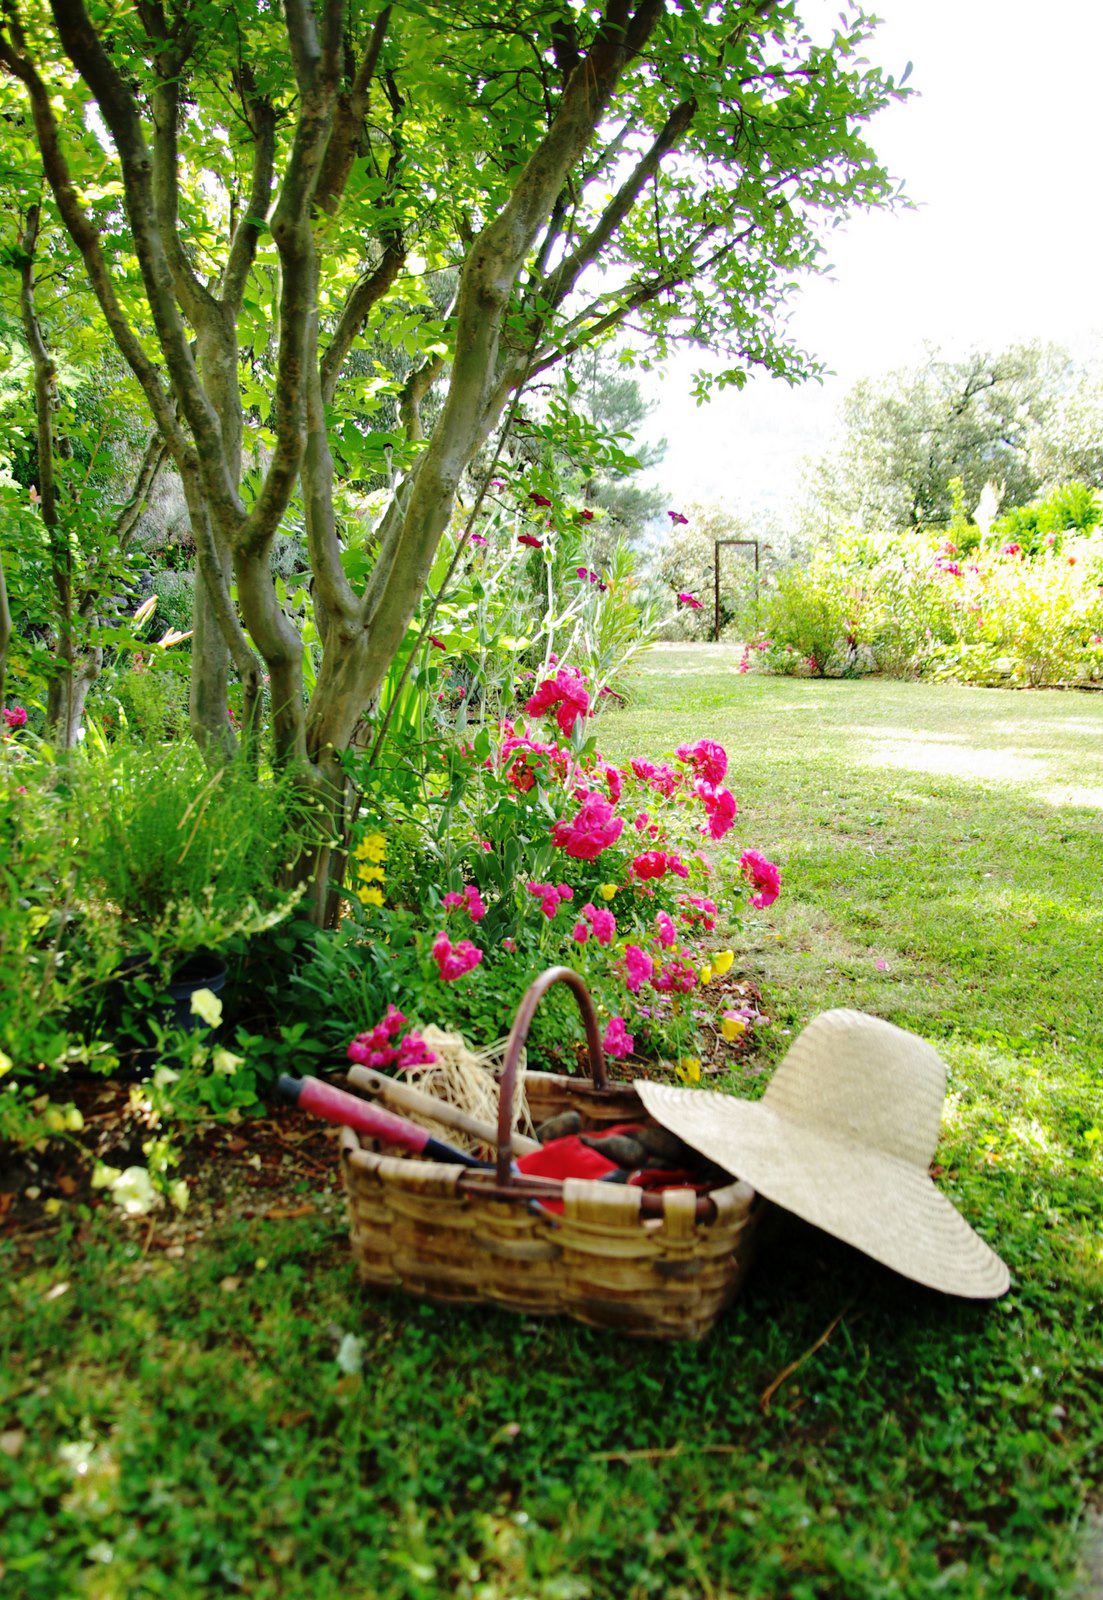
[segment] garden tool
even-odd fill
[[[448,1102],[371,1068],[355,1065],[347,1073],[347,1080],[357,1088],[413,1114],[421,1113],[439,1123],[456,1129],[478,1139],[492,1149],[496,1147],[498,1134],[495,1126],[483,1122]],[[512,1153],[519,1157],[541,1148],[538,1141],[516,1132],[511,1135]]]
[[[494,1163],[481,1160],[435,1136],[415,1123],[362,1100],[317,1078],[308,1076],[298,1079],[285,1074],[279,1078],[278,1088],[281,1094],[304,1110],[386,1143],[393,1144],[423,1158],[482,1169],[492,1168]]]
[[[388,1144],[396,1145],[422,1158],[483,1170],[493,1170],[495,1163],[481,1160],[433,1135],[414,1122],[382,1109],[319,1079],[308,1076],[299,1079],[282,1074],[277,1085],[281,1094],[304,1110]],[[515,1177],[531,1176],[538,1179],[575,1177],[601,1180],[618,1172],[615,1163],[581,1145],[576,1138],[557,1141],[554,1146],[536,1148],[512,1163],[511,1171]]]

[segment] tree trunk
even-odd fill
[[[50,681],[47,700],[47,725],[51,732],[55,751],[59,754],[66,754],[72,751],[80,741],[87,696],[102,668],[102,650],[97,649],[80,659],[66,659],[63,649],[59,653],[63,669]]]

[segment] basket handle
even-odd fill
[[[511,1133],[512,1112],[519,1059],[538,1005],[549,988],[557,982],[564,982],[573,993],[581,1013],[586,1032],[590,1066],[595,1087],[605,1090],[609,1087],[598,1021],[591,998],[582,976],[569,967],[557,966],[548,969],[532,982],[521,1001],[508,1038],[501,1081],[498,1118],[496,1179],[499,1185],[508,1185],[512,1158]]]

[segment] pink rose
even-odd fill
[[[780,872],[776,865],[768,861],[758,852],[752,849],[745,850],[740,859],[740,865],[745,876],[757,892],[750,897],[750,904],[759,909],[764,909],[775,902],[780,892]]]

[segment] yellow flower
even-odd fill
[[[358,867],[358,875],[361,880],[374,880],[383,881],[385,877],[385,870],[381,867],[375,867],[360,863]]]
[[[699,1058],[693,1057],[685,1057],[678,1063],[677,1070],[679,1076],[686,1084],[695,1084],[700,1082],[701,1076],[701,1064]]]
[[[357,860],[362,861],[367,860],[377,864],[384,860],[386,853],[386,837],[382,834],[377,832],[366,835],[355,849],[354,854]]]
[[[604,883],[599,886],[599,891],[603,899],[607,901],[611,900],[617,892],[618,885],[611,883]]]
[[[716,976],[724,976],[730,969],[734,960],[734,954],[730,949],[714,953],[712,960],[713,970]]]
[[[723,1038],[730,1042],[740,1037],[746,1030],[746,1021],[733,1013],[727,1013],[723,1018],[721,1024],[721,1030]]]
[[[357,896],[361,904],[379,906],[384,905],[384,897],[382,891],[376,887],[367,887],[361,886],[357,891]]]
[[[699,971],[698,975],[701,985],[707,985],[713,976],[713,967],[706,963]]]

